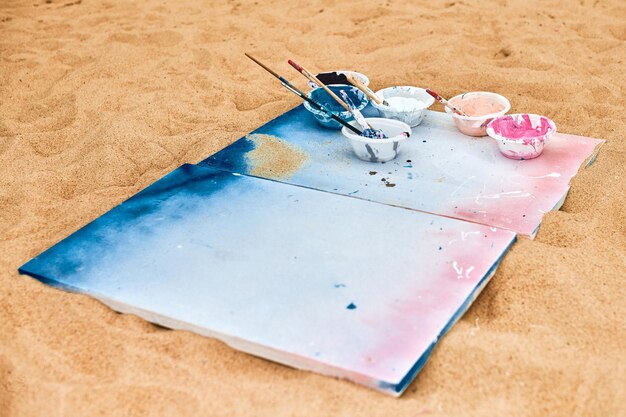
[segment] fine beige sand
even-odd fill
[[[626,4],[620,0],[595,1],[479,0],[420,1],[410,5],[394,0],[342,2],[296,0],[282,4],[245,1],[0,0],[0,416],[47,416],[603,416],[625,415],[626,393],[625,273],[626,269],[625,150],[625,112]],[[232,350],[220,342],[189,333],[159,328],[133,316],[117,314],[93,299],[52,289],[15,271],[21,264],[185,162],[197,162],[297,104],[299,100],[243,56],[249,50],[304,88],[306,84],[285,62],[290,57],[315,70],[356,69],[369,75],[374,88],[396,85],[430,86],[446,96],[472,90],[496,91],[510,98],[515,110],[544,114],[556,120],[559,131],[608,139],[595,163],[576,177],[562,210],[547,215],[535,241],[520,240],[506,257],[493,280],[467,314],[440,343],[426,367],[400,400],[357,385],[285,367]]]

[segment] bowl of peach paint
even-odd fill
[[[541,155],[547,142],[556,132],[556,126],[554,122],[547,117],[534,114],[513,114],[499,117],[489,123],[486,130],[488,135],[497,141],[500,151],[504,156],[511,159],[522,160],[532,159]]]
[[[509,111],[511,106],[508,99],[498,94],[489,92],[469,92],[452,97],[448,102],[454,106],[467,114],[467,116],[463,116],[455,113],[446,106],[445,112],[451,115],[458,129],[464,134],[477,137],[486,136],[486,127],[492,120],[505,114]]]

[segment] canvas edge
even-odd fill
[[[88,292],[81,288],[65,284],[53,278],[48,278],[28,269],[28,262],[17,269],[20,274],[27,275],[49,286],[70,292],[89,296],[96,299],[115,311],[125,314],[133,314],[151,323],[168,328],[196,333],[201,336],[219,340],[234,349],[256,357],[300,370],[312,372],[361,385],[395,397],[400,397],[412,382],[427,362],[436,346],[442,338],[464,314],[480,294],[494,275],[503,258],[517,239],[517,235],[513,232],[505,230],[512,234],[510,241],[503,249],[500,255],[481,279],[429,346],[418,358],[414,365],[398,383],[380,381],[363,374],[332,365],[317,365],[315,361],[300,356],[294,353],[284,352],[256,343],[210,331],[205,328],[191,324],[141,308],[130,308],[123,303],[97,293]]]

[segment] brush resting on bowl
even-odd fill
[[[396,120],[380,118],[366,118],[366,121],[375,129],[379,129],[385,132],[388,137],[383,139],[379,138],[370,138],[356,134],[344,127],[341,132],[349,141],[353,151],[359,159],[370,162],[385,162],[394,159],[399,153],[402,142],[408,138],[411,134],[411,129],[409,125]]]
[[[322,106],[326,110],[334,114],[338,117],[347,122],[353,120],[353,114],[345,109],[322,88],[318,87],[308,93],[308,97]],[[331,85],[327,87],[338,96],[342,90],[349,96],[356,109],[363,110],[369,102],[365,94],[355,87],[350,85]],[[313,108],[309,103],[305,102],[304,105],[305,107],[321,125],[327,128],[338,130],[342,128],[341,124],[331,118],[326,112]]]
[[[459,131],[466,135],[478,137],[487,135],[486,128],[487,124],[496,118],[505,114],[510,108],[510,102],[504,97],[498,94],[489,92],[470,92],[455,96],[449,100],[449,103],[467,114],[467,116],[460,115],[453,112],[450,108],[446,106],[445,110],[452,118]]]

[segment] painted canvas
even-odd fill
[[[201,165],[217,167],[239,173],[262,177],[316,189],[508,229],[530,237],[534,236],[544,214],[561,206],[569,189],[569,182],[581,167],[593,160],[602,140],[585,137],[557,133],[546,146],[542,156],[536,159],[521,161],[510,160],[502,156],[495,141],[489,137],[473,138],[461,134],[446,114],[430,111],[422,124],[413,129],[412,137],[403,142],[400,154],[395,160],[385,163],[363,162],[353,155],[348,142],[339,131],[321,128],[304,107],[299,106],[268,123],[221,151],[201,162]]]
[[[485,285],[516,236],[510,231],[242,175],[207,167],[184,165],[23,265],[20,271],[51,285],[90,295],[119,311],[133,313],[155,323],[221,339],[233,347],[281,363],[357,382],[399,396],[420,370],[439,339],[466,310]]]

